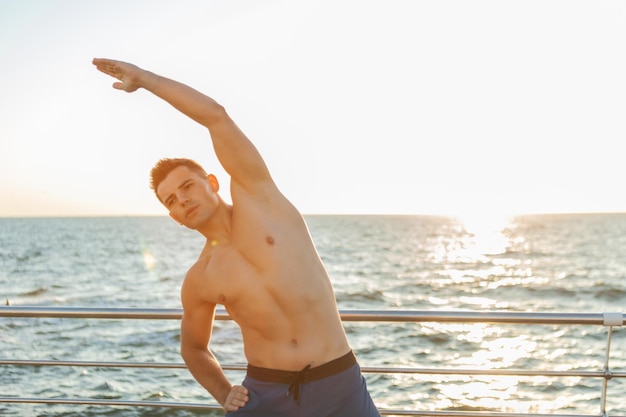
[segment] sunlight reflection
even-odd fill
[[[487,210],[482,212],[477,212],[464,214],[457,217],[468,233],[476,235],[483,235],[501,231],[510,224],[512,216],[507,214],[488,212]]]
[[[451,357],[441,359],[456,367],[485,370],[509,368],[518,366],[526,359],[537,353],[537,343],[527,335],[507,336],[508,332],[505,327],[484,323],[425,323],[423,328],[424,334],[435,334],[439,332],[453,336],[457,340],[474,345],[476,349],[471,349],[465,353],[458,353]],[[528,386],[520,383],[519,378],[514,376],[500,376],[478,375],[476,376],[436,376],[431,377],[440,393],[435,405],[438,409],[453,408],[472,408],[516,412],[531,412],[526,401],[521,399],[527,394],[519,392],[520,386]],[[545,411],[553,411],[557,409],[536,403],[539,409]],[[475,302],[488,303],[492,300],[476,298]]]
[[[507,215],[498,214],[486,212],[474,213],[459,217],[459,220],[467,233],[471,236],[465,247],[465,254],[477,260],[481,255],[489,255],[505,253],[510,243],[507,237],[503,234],[503,230],[510,224],[511,217]]]
[[[512,217],[507,215],[500,215],[486,212],[478,214],[474,213],[456,217],[457,227],[457,236],[452,239],[440,237],[431,256],[436,263],[452,262],[465,263],[488,262],[491,255],[504,254],[515,241],[512,241],[503,233],[511,223]]]
[[[474,381],[461,384],[446,384],[441,390],[443,395],[449,399],[458,406],[475,408],[519,411],[513,398],[517,392],[518,379],[511,377],[492,377],[490,378],[480,378]]]
[[[568,397],[562,397],[556,400],[551,394],[538,395],[529,391],[529,387],[543,386],[550,392],[550,387],[555,381],[545,377],[520,378],[513,376],[500,376],[478,375],[474,376],[460,375],[408,375],[398,374],[393,376],[392,386],[402,387],[408,384],[418,384],[427,382],[432,385],[433,389],[407,395],[414,406],[418,405],[431,411],[442,410],[473,410],[507,412],[524,413],[553,413],[568,407]],[[592,395],[588,393],[575,396],[581,400],[593,400]],[[576,384],[577,378],[572,378],[571,386]],[[532,395],[533,401],[527,401]],[[433,394],[434,389],[438,394]]]
[[[501,412],[528,413],[536,414],[543,413],[551,413],[567,408],[571,400],[566,397],[554,398],[549,396],[545,399],[539,398],[531,402],[527,401],[528,393],[524,391],[523,384],[520,384],[516,377],[478,377],[472,381],[461,379],[445,383],[438,386],[441,391],[438,399],[433,405],[433,409],[460,409],[489,410]],[[590,400],[592,399],[581,396],[581,400]]]
[[[513,366],[518,360],[530,357],[532,352],[537,348],[537,343],[533,341],[529,341],[527,335],[521,335],[513,338],[501,338],[491,341],[484,341],[481,345],[482,350],[475,352],[472,356],[472,365],[480,367],[499,368],[503,368]]]

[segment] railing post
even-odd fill
[[[608,390],[608,383],[613,377],[610,367],[610,352],[612,336],[613,326],[623,326],[623,317],[622,313],[603,313],[604,325],[608,327],[606,355],[605,353],[604,374],[603,385],[601,399],[601,417],[608,417],[608,414],[606,410],[606,406]]]

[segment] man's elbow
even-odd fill
[[[207,346],[201,346],[191,343],[185,342],[184,338],[182,338],[180,346],[180,353],[182,358],[186,364],[198,361],[202,357],[206,355],[210,354]]]
[[[180,349],[180,353],[182,358],[186,364],[191,360],[191,355],[189,351],[189,348],[187,347],[182,343],[181,342]]]
[[[209,108],[204,110],[201,114],[199,122],[205,126],[210,127],[229,119],[229,115],[227,113],[225,108],[220,104],[216,102],[212,102],[208,104]]]
[[[197,355],[198,353],[198,349],[186,343],[181,342],[180,348],[180,352],[181,356],[185,363],[190,363],[188,362],[193,361],[193,357]]]

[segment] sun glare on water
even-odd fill
[[[529,413],[548,413],[557,411],[565,405],[560,400],[555,402],[549,395],[544,398],[538,397],[529,405],[527,387],[539,383],[550,385],[544,378],[522,378],[512,375],[494,375],[489,371],[518,368],[520,363],[533,357],[538,351],[538,344],[531,336],[523,334],[519,335],[511,334],[506,327],[485,323],[424,323],[424,333],[439,334],[448,334],[460,341],[477,346],[476,351],[459,352],[448,358],[440,358],[449,363],[450,368],[457,369],[472,370],[477,375],[433,375],[428,378],[430,382],[436,385],[441,394],[432,405],[433,409],[457,409],[490,410],[502,412]]]
[[[442,395],[436,405],[437,409],[456,407],[466,407],[472,409],[487,409],[520,413],[556,411],[560,405],[553,402],[536,401],[531,407],[525,399],[524,384],[520,384],[519,376],[490,375],[488,371],[517,367],[536,353],[537,345],[528,335],[509,333],[502,327],[486,323],[462,324],[430,324],[432,332],[449,334],[459,340],[475,346],[477,350],[446,359],[456,367],[488,372],[472,376],[440,376],[433,381],[439,384]],[[481,285],[500,276],[505,276],[509,261],[503,256],[513,243],[506,230],[512,225],[513,215],[491,211],[477,211],[455,216],[458,223],[457,238],[440,247],[439,261],[448,265],[446,272],[450,279],[447,285]],[[488,309],[506,307],[507,303],[492,297],[468,296],[458,298],[470,308]]]
[[[473,212],[461,215],[453,216],[457,224],[458,232],[456,237],[452,240],[443,240],[441,244],[433,254],[434,259],[443,263],[482,263],[488,261],[487,257],[491,255],[498,255],[506,252],[510,242],[504,231],[511,222],[512,216],[488,212]],[[463,274],[467,274],[467,270],[457,271]],[[475,281],[470,277],[466,276],[471,282]],[[448,269],[449,273],[453,274],[453,270]]]
[[[502,234],[503,230],[511,223],[512,215],[496,212],[474,212],[456,216],[467,232],[475,236],[477,249],[500,250],[505,242],[504,236]]]

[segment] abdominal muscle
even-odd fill
[[[309,365],[315,367],[331,361],[348,353],[350,349],[337,308],[333,292],[329,282],[325,285],[319,282],[313,285],[299,285],[296,281],[283,286],[280,291],[274,291],[263,286],[257,287],[241,298],[233,305],[225,305],[231,316],[239,325],[242,331],[245,354],[249,364],[259,367],[293,371],[298,371]],[[302,288],[308,288],[306,295],[301,292]]]
[[[331,361],[348,353],[350,348],[345,338],[343,329],[329,324],[326,328],[315,326],[312,330],[302,329],[293,329],[289,326],[283,330],[275,329],[282,334],[273,339],[268,339],[257,332],[247,331],[242,331],[244,342],[244,348],[247,360],[252,365],[259,367],[292,371],[298,371],[309,365],[315,367]]]

